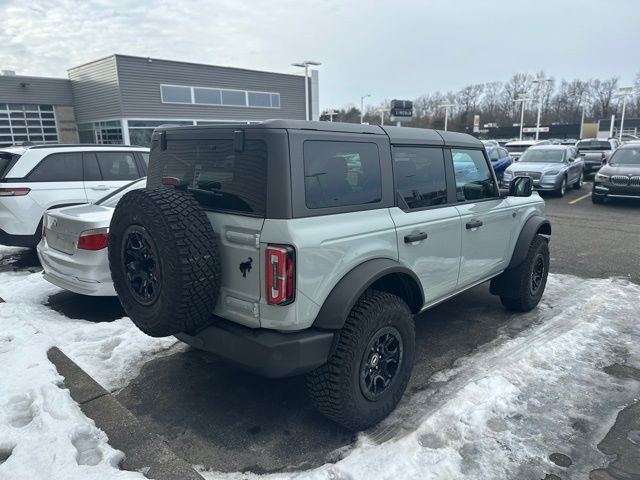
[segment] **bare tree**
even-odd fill
[[[615,112],[614,99],[614,95],[618,88],[618,77],[613,77],[606,80],[595,79],[590,82],[591,97],[593,102],[594,113],[597,117],[606,118]]]

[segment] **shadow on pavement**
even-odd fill
[[[31,249],[25,249],[21,249],[5,254],[0,254],[0,272],[7,272],[24,270],[34,272],[40,271],[41,267],[37,255],[35,248]]]
[[[206,352],[189,350],[151,361],[144,366],[140,375],[118,394],[117,398],[126,407],[149,429],[165,438],[175,452],[189,462],[217,471],[250,471],[259,473],[315,467],[336,460],[354,441],[356,435],[337,426],[314,411],[307,398],[302,377],[277,380],[264,379],[241,370]],[[410,401],[411,394],[425,389],[431,376],[484,343],[494,339],[500,327],[508,334],[523,330],[527,325],[505,311],[499,300],[488,293],[488,285],[483,285],[423,314],[417,321],[417,347],[415,368],[404,402]]]
[[[97,323],[102,322],[110,322],[126,316],[117,297],[96,297],[81,295],[67,291],[63,291],[50,296],[46,305],[57,312],[69,318],[85,320]]]

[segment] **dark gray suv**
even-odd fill
[[[602,167],[595,176],[593,185],[592,198],[593,203],[602,203],[608,197],[619,198],[631,197],[640,198],[640,144],[634,143],[624,144],[615,151],[611,157]]]

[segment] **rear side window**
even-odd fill
[[[367,204],[380,202],[382,195],[381,172],[378,147],[375,143],[328,141],[309,141],[304,142],[304,154],[305,198],[307,207],[311,209]]]
[[[120,181],[133,180],[139,178],[140,174],[138,170],[133,152],[95,152],[103,180],[110,181]]]
[[[8,172],[10,165],[13,166],[20,156],[20,155],[7,152],[0,152],[0,178],[3,178]]]
[[[443,151],[439,148],[413,147],[393,147],[394,177],[396,190],[410,209],[415,209],[437,205],[447,204],[447,198],[445,168]]]
[[[160,185],[162,177],[173,177],[185,183],[198,202],[205,208],[228,211],[256,216],[264,216],[266,211],[267,167],[267,146],[263,140],[245,140],[243,151],[235,151],[233,139],[190,140],[177,138],[167,142],[167,150],[160,150],[158,141],[154,141],[152,153],[153,157],[149,167],[148,186]]]
[[[34,182],[58,182],[83,181],[82,153],[71,152],[69,153],[60,153],[52,154],[43,159],[39,164],[28,176],[28,180]]]
[[[456,193],[458,201],[463,201],[478,200],[496,197],[498,192],[493,177],[482,152],[478,150],[470,150],[452,149],[451,151],[453,160],[457,191]]]

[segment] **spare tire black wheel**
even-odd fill
[[[134,190],[126,194],[118,203],[111,221],[108,253],[110,270],[115,289],[125,311],[138,328],[148,335],[156,337],[168,336],[182,332],[193,332],[208,324],[219,296],[220,284],[220,262],[215,234],[205,213],[191,194],[167,186],[153,189]]]

